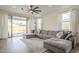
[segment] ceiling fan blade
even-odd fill
[[[35,7],[34,10],[39,8],[40,7]]]
[[[40,10],[35,10],[35,11],[39,12],[43,12]]]
[[[35,11],[34,12],[38,14],[40,13],[36,11]]]

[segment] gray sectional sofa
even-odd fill
[[[70,31],[51,31],[41,30],[39,34],[36,36],[42,39],[44,39],[44,48],[51,50],[51,51],[59,53],[60,52],[67,52],[65,53],[71,52],[71,51],[76,45],[76,37],[75,33],[73,33]],[[55,35],[58,35],[56,34],[60,32],[63,32],[63,36],[62,34],[61,38],[59,38]],[[69,37],[69,35],[70,35],[70,36]]]
[[[61,52],[65,52],[66,53],[71,52],[72,49],[75,48],[76,44],[77,39],[76,41],[76,39],[77,37],[75,33],[72,33],[72,31],[52,31],[40,30],[40,32],[38,33],[33,35],[33,39],[35,37],[36,37],[40,38],[44,40],[44,48],[45,48],[54,52],[60,53]],[[28,37],[31,38],[32,38],[32,37]],[[63,33],[63,34],[62,35],[62,33]],[[34,35],[35,35],[35,36],[34,37]]]

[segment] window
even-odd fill
[[[71,20],[71,12],[66,12],[62,14],[62,30],[70,30]]]
[[[42,26],[42,19],[40,17],[37,21],[37,29],[40,30],[41,30]]]

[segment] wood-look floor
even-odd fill
[[[12,39],[0,40],[0,53],[32,53],[34,51],[29,47],[28,46],[28,45],[24,43],[19,39],[18,38],[14,38]]]
[[[77,46],[73,49],[71,53],[79,53],[79,44],[77,44]]]
[[[0,53],[34,53],[34,51],[30,48],[28,44],[23,42],[19,37],[16,37],[12,39],[0,40]],[[79,53],[79,45],[73,49],[71,53]]]

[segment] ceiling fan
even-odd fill
[[[30,5],[29,7],[28,5],[28,9],[27,12],[31,12],[33,15],[34,13],[38,14],[43,11],[39,10],[39,7],[37,6],[35,7],[34,5]],[[21,8],[21,10],[24,10],[24,8]]]

